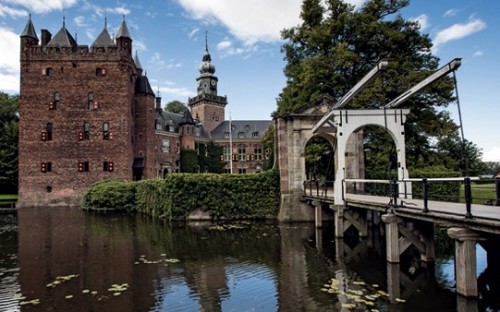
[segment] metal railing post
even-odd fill
[[[500,178],[495,178],[496,198],[496,206],[500,206]]]
[[[423,212],[425,213],[429,212],[428,205],[428,182],[426,178],[425,177],[422,181],[423,202],[424,204]]]
[[[465,217],[467,218],[471,218],[473,217],[471,213],[472,196],[471,193],[471,184],[470,179],[471,178],[468,177],[464,178],[464,188],[465,194],[466,208],[466,212]]]
[[[397,202],[398,195],[397,188],[397,182],[396,178],[393,178],[391,182],[391,192],[393,203],[393,208],[398,207]]]
[[[319,180],[316,179],[315,181],[316,189],[316,196],[319,197]]]

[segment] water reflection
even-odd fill
[[[327,225],[323,230],[314,229],[314,224],[279,225],[272,223],[242,223],[218,226],[208,223],[163,223],[143,216],[109,215],[95,215],[69,208],[26,208],[18,211],[17,220],[15,215],[0,215],[0,311],[281,311],[347,311],[350,307],[357,311],[376,309],[380,311],[467,311],[472,307],[491,310],[474,301],[457,299],[452,288],[443,287],[443,282],[434,278],[444,271],[439,261],[436,268],[424,266],[420,261],[406,261],[398,265],[386,264],[383,241],[378,238],[377,230],[370,232],[369,240],[349,239],[333,239],[333,229]]]

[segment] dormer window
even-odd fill
[[[253,138],[257,138],[259,136],[259,132],[253,132],[252,135]]]
[[[245,138],[245,133],[243,132],[238,132],[238,138]]]

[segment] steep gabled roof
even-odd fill
[[[61,29],[58,32],[50,41],[47,45],[47,47],[76,47],[77,43],[75,39],[74,39],[66,28],[65,26],[65,22],[63,20],[63,25]]]
[[[183,114],[183,116],[181,122],[180,121],[179,125],[186,124],[196,124],[193,118],[189,109],[186,109]]]
[[[109,46],[114,46],[115,44],[108,32],[107,27],[107,21],[105,21],[105,25],[103,30],[102,31],[98,36],[94,42],[91,46],[92,47],[102,47],[106,48]]]
[[[266,131],[272,124],[272,120],[234,120],[232,121],[225,121],[215,128],[211,133],[212,139],[227,139],[226,133],[228,133],[230,125],[232,125],[231,134],[233,139],[237,139],[242,132],[245,139],[262,139]]]
[[[137,50],[134,57],[134,61],[136,68],[142,72],[143,68],[142,69],[142,65],[138,57]]]

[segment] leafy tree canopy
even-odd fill
[[[165,109],[165,111],[174,113],[178,113],[180,114],[184,112],[187,108],[186,104],[176,100],[175,100],[166,104]]]
[[[389,67],[373,81],[371,86],[360,92],[347,108],[379,108],[413,86],[438,69],[439,59],[431,54],[432,43],[428,35],[421,33],[418,22],[403,19],[400,12],[409,5],[409,0],[369,0],[358,10],[340,0],[304,0],[301,13],[302,24],[282,31],[282,38],[286,41],[281,50],[285,55],[286,64],[284,72],[288,82],[280,94],[277,110],[273,113],[274,117],[280,117],[288,114],[300,107],[317,99],[325,93],[339,99],[348,91],[381,60],[389,61]],[[412,109],[406,123],[407,167],[425,166],[435,156],[436,142],[449,137],[456,137],[458,128],[444,108],[454,100],[453,92],[454,88],[453,80],[448,77],[443,77],[409,99],[400,107]],[[369,137],[364,141],[371,143],[371,150],[379,150],[381,158],[386,151],[381,150],[382,139],[377,136],[377,132],[368,131],[364,134]],[[385,165],[387,169],[396,165]]]
[[[19,117],[18,113],[19,99],[17,95],[12,96],[5,93],[0,92],[0,189],[2,192],[15,193],[17,192],[18,177],[18,125]]]

